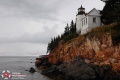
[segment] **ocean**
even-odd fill
[[[19,57],[13,56],[15,57],[11,56],[0,56],[0,80],[51,80],[46,77],[40,74],[40,71],[38,70],[37,69],[35,66],[35,62],[34,64],[36,57],[27,57],[29,56],[23,57]],[[36,69],[37,71],[38,72],[32,73],[29,72],[30,67],[32,67]],[[7,72],[9,76],[9,77],[4,75],[5,72]],[[7,78],[9,79],[4,79]]]

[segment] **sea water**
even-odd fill
[[[4,71],[8,71],[11,76],[8,80],[51,80],[46,77],[40,74],[39,70],[36,69],[36,67],[35,66],[35,62],[34,64],[35,60],[36,57],[31,57],[25,56],[27,57],[13,56],[0,56],[0,80],[5,80],[3,76],[2,78]],[[35,68],[37,71],[38,72],[32,73],[29,72],[30,67],[31,67]],[[21,76],[23,77],[20,77]]]

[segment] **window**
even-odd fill
[[[94,16],[93,21],[93,23],[96,23],[96,18]]]
[[[86,19],[86,25],[87,23],[87,17]]]
[[[84,21],[84,26],[85,24],[85,19]]]
[[[82,27],[83,25],[83,20],[82,22]]]

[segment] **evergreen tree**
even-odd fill
[[[48,43],[46,55],[50,50],[50,43]]]
[[[69,30],[69,25],[67,24],[66,28],[65,26],[64,36],[68,35],[70,31]]]
[[[46,54],[47,53],[51,51],[57,47],[60,40],[64,40],[67,41],[75,37],[77,35],[73,33],[76,33],[76,23],[75,25],[72,19],[70,26],[70,28],[68,24],[67,25],[65,28],[63,35],[62,33],[60,37],[59,35],[56,37],[52,38],[50,43],[48,43],[47,50]]]
[[[76,34],[76,22],[75,24],[74,27],[75,25],[74,31]]]
[[[118,21],[118,20],[120,17],[120,0],[109,0],[105,3],[107,4],[104,6],[102,13],[101,11],[102,17],[102,21],[104,24],[108,24],[114,22],[114,21]]]
[[[70,26],[70,33],[72,34],[74,30],[74,23],[72,19]]]
[[[73,21],[72,19],[70,27],[70,32],[71,34],[76,33],[76,25]]]
[[[56,37],[53,38],[55,39],[52,38],[50,43],[48,43],[47,50],[46,54],[57,47],[58,46],[58,42],[62,39],[61,38],[59,35]]]
[[[120,4],[116,4],[113,6],[117,7],[115,9],[115,13],[118,13],[114,15],[117,17],[116,18],[116,21],[120,22]]]
[[[54,46],[54,39],[51,39],[50,50],[52,50]]]

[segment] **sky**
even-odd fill
[[[102,10],[105,4],[100,0],[0,0],[0,56],[37,56],[41,55],[46,54],[47,46],[48,42],[50,42],[51,38],[52,38],[64,32],[64,29],[67,23],[70,24],[71,20],[73,20],[75,21],[77,10],[82,4],[86,12],[88,12],[92,9],[95,8],[99,10]]]

